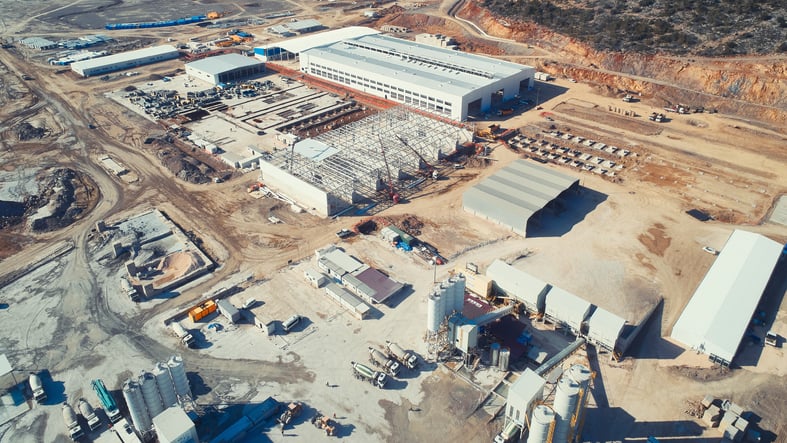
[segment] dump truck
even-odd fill
[[[92,406],[88,403],[86,399],[80,397],[78,407],[80,412],[87,422],[89,428],[92,431],[96,429],[100,426],[101,422],[100,418],[96,414]]]
[[[47,398],[46,393],[43,388],[43,384],[39,375],[35,373],[31,373],[28,380],[34,397],[35,401],[39,403],[43,402]]]
[[[81,427],[78,422],[77,415],[72,407],[68,403],[64,403],[62,411],[63,415],[64,421],[68,430],[69,436],[71,440],[75,441],[82,437],[84,433]]]
[[[318,413],[313,417],[312,416],[311,423],[316,427],[325,430],[327,436],[331,436],[335,435],[336,426],[336,422],[332,420],[327,416]]]
[[[303,407],[301,402],[291,402],[280,416],[278,420],[283,426],[289,424],[292,419],[297,416],[302,412]]]
[[[194,338],[179,322],[175,321],[176,322],[172,322],[170,326],[175,336],[179,338],[183,344],[189,347],[195,342]]]
[[[414,369],[418,366],[418,361],[417,356],[413,353],[404,351],[400,346],[393,342],[387,341],[386,343],[389,355],[393,358],[397,360],[403,365],[409,369]]]
[[[351,362],[354,376],[358,379],[365,380],[375,386],[382,389],[385,385],[387,381],[387,377],[385,373],[373,370],[367,366],[355,362]]]
[[[370,355],[370,361],[374,364],[382,368],[388,374],[395,377],[398,373],[400,366],[398,362],[395,359],[389,358],[382,352],[372,347],[369,347]]]
[[[123,418],[114,399],[106,388],[102,380],[96,379],[91,382],[91,385],[95,392],[111,423],[115,423]]]

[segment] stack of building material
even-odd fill
[[[719,407],[715,405],[710,405],[706,410],[702,418],[707,425],[711,427],[718,427],[721,417],[721,411]]]

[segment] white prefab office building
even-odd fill
[[[72,70],[81,76],[86,77],[104,74],[112,72],[167,60],[179,58],[179,53],[177,49],[170,45],[161,45],[102,57],[76,62],[70,65]]]
[[[261,75],[264,71],[264,63],[254,58],[243,56],[239,54],[225,54],[208,58],[185,64],[186,75],[206,81],[214,85],[225,83],[236,82]]]
[[[160,443],[199,443],[199,440],[195,425],[181,407],[177,406],[173,406],[165,410],[153,418],[153,426]]]
[[[501,102],[513,99],[521,92],[533,87],[535,68],[492,58],[447,49],[382,35],[365,35],[302,51],[299,55],[301,71],[376,96],[458,121],[465,121],[469,115],[479,115],[490,111],[494,100]]]
[[[731,364],[782,251],[782,245],[761,235],[741,230],[734,230],[721,252],[701,282],[673,328],[671,337],[695,351],[705,353],[712,361],[725,365]]]
[[[516,381],[510,386],[506,401],[505,414],[506,422],[514,422],[523,429],[533,409],[544,397],[544,388],[546,383],[545,379],[530,369],[526,369]]]

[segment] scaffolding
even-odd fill
[[[295,147],[274,152],[266,161],[283,170],[350,204],[366,201],[380,201],[383,190],[387,188],[387,174],[380,144],[382,144],[396,189],[408,189],[407,183],[418,179],[422,168],[428,168],[420,158],[436,165],[440,159],[454,152],[457,146],[472,140],[472,132],[460,126],[437,120],[401,107],[395,107],[317,136],[312,139],[327,146],[332,153],[311,158],[300,154]]]

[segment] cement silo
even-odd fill
[[[583,417],[585,413],[585,407],[587,403],[587,399],[589,394],[590,382],[592,377],[592,373],[589,368],[581,364],[577,364],[570,367],[567,374],[571,379],[579,385],[580,391],[577,407],[575,414],[577,418],[572,429],[572,435],[577,436],[581,433],[581,427],[583,423]]]
[[[453,304],[453,295],[451,291],[450,287],[447,282],[443,282],[438,286],[437,290],[440,295],[443,315],[450,315],[452,310]]]
[[[172,356],[167,365],[169,369],[177,395],[184,397],[186,396],[190,397],[191,393],[182,358],[179,356]]]
[[[554,403],[554,411],[557,416],[553,438],[553,442],[558,443],[567,443],[571,430],[571,419],[576,409],[580,390],[579,384],[574,381],[569,377],[563,376],[558,383]]]
[[[159,393],[155,377],[149,372],[143,370],[140,375],[138,381],[146,407],[151,418],[155,417],[165,410]]]
[[[427,298],[427,332],[436,333],[439,329],[441,323],[444,316],[441,310],[441,302],[439,294],[430,293]]]
[[[165,409],[177,404],[177,397],[172,379],[168,369],[163,363],[158,362],[154,368],[152,373],[156,380],[157,387]]]
[[[464,300],[466,285],[466,281],[464,276],[461,273],[456,279],[454,286],[455,294],[453,310],[462,313],[464,305]]]
[[[555,419],[555,412],[547,406],[543,405],[539,405],[534,408],[531,416],[529,434],[528,433],[527,443],[546,443],[549,435],[550,426]],[[553,442],[557,443],[559,441],[553,438]]]
[[[141,433],[143,433],[150,429],[152,422],[147,410],[141,390],[137,382],[131,379],[127,379],[123,386],[122,393],[128,407],[132,422],[135,428]]]

